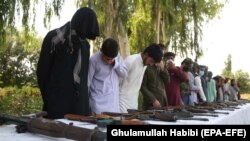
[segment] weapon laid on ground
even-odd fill
[[[177,110],[181,110],[183,109],[190,112],[194,114],[198,113],[201,114],[199,113],[209,114],[207,115],[212,114],[229,114],[228,112],[224,112],[214,111],[216,110],[220,110],[213,107],[195,106],[188,105],[190,106],[171,106],[171,111]],[[163,107],[160,109],[169,109],[169,107]]]
[[[147,125],[147,123],[142,121],[136,120],[128,120],[124,119],[118,120],[113,118],[112,115],[104,115],[104,114],[93,116],[85,116],[73,114],[67,114],[63,117],[69,120],[72,120],[84,122],[88,122],[92,123],[97,124],[98,127],[106,127],[108,125]]]
[[[237,107],[239,104],[235,102],[229,101],[225,102],[215,102],[211,103],[205,102],[195,104],[195,106],[197,106],[205,108],[213,108],[214,110],[218,109],[221,110],[225,110],[234,111],[235,109],[239,109],[239,107]]]
[[[174,112],[176,114],[182,114],[184,116],[190,115],[190,117],[197,116],[207,116],[214,117],[218,117],[218,115],[214,113],[210,113],[207,111],[202,110],[201,112],[197,111],[199,112],[191,112],[191,109],[189,112],[187,109],[178,107],[179,108],[171,108],[170,112],[171,111]],[[163,107],[161,108],[150,108],[152,109],[147,111],[153,111],[151,110],[155,111],[159,111],[160,112],[169,111]]]
[[[205,109],[201,109],[194,106],[192,106],[194,107],[190,106],[185,108],[186,110],[191,112],[194,113],[205,113],[220,114],[230,114],[227,112],[223,112],[213,111]]]
[[[29,132],[36,133],[48,136],[60,138],[64,138],[76,140],[81,141],[105,141],[107,136],[106,133],[101,131],[97,128],[94,129],[94,130],[73,126],[73,123],[68,124],[58,121],[47,119],[40,117],[31,117],[33,118],[27,117],[20,117],[3,114],[0,114],[0,120],[17,124],[16,128],[18,133],[22,133],[27,131]]]
[[[206,118],[198,118],[192,117],[194,116],[189,113],[181,113],[183,114],[172,112],[174,111],[163,111],[151,110],[141,111],[133,109],[128,109],[128,113],[134,114],[134,115],[126,119],[138,118],[136,119],[147,120],[155,120],[168,121],[172,122],[178,120],[195,120],[204,121],[208,121],[208,119]]]
[[[126,117],[130,117],[132,115],[128,113],[124,113],[110,112],[102,112],[102,114],[107,115],[114,117],[120,117],[122,119]]]
[[[217,104],[212,106],[213,105],[204,105],[200,103],[196,104],[195,105],[195,106],[190,105],[186,106],[186,108],[190,108],[191,106],[191,108],[200,109],[211,111],[220,110],[225,110],[234,111],[234,109],[232,108],[225,108],[220,105]]]
[[[176,120],[191,120],[206,121],[210,121],[206,118],[198,118],[194,117],[191,115],[187,114],[187,115],[184,113],[169,113],[163,112],[165,113],[155,113],[155,117],[161,120],[163,120],[172,115],[174,117],[175,117]]]
[[[217,114],[205,113],[193,113],[185,109],[174,109],[174,113],[176,114],[180,114],[183,115],[181,114],[188,115],[189,114],[191,116],[207,116],[214,117],[218,117],[218,115]]]

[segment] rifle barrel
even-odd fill
[[[21,118],[14,116],[12,116],[4,114],[0,114],[0,119],[6,122],[12,122],[16,124],[27,124],[28,123],[30,119],[28,118],[24,118],[26,117]]]
[[[93,130],[75,126],[71,125],[73,124],[68,124],[58,121],[42,118],[34,118],[20,117],[2,114],[0,114],[0,120],[3,120],[9,122],[13,122],[19,125],[22,125],[26,127],[28,132],[36,133],[48,136],[55,137],[71,139],[80,141],[84,140],[91,141],[106,141],[106,133],[101,131],[97,128]]]
[[[205,121],[209,121],[209,119],[205,118],[188,118],[178,117],[177,120],[192,120]]]
[[[217,114],[213,114],[201,113],[191,113],[195,116],[205,116],[218,117],[218,115]]]
[[[128,113],[123,113],[109,112],[102,112],[102,114],[107,115],[114,117],[129,117],[132,115]]]
[[[96,124],[97,122],[97,118],[93,117],[86,116],[73,114],[67,114],[63,116],[65,117],[63,118],[70,120],[78,121],[91,123]]]

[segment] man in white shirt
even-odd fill
[[[203,77],[204,73],[204,71],[202,67],[198,66],[198,70],[199,68],[198,73],[198,74],[195,78],[195,85],[199,87],[198,93],[199,95],[200,101],[197,102],[206,102],[207,100],[205,94],[205,92],[203,90],[201,77]]]
[[[88,83],[90,94],[90,100],[89,98],[92,114],[99,114],[102,112],[120,112],[119,103],[119,79],[127,78],[128,70],[122,58],[118,52],[119,48],[117,41],[111,38],[109,38],[104,41],[101,48],[101,51],[99,51],[90,58],[89,64],[89,68]]]
[[[158,44],[153,43],[144,50],[143,52],[129,56],[125,59],[126,66],[128,67],[128,77],[121,82],[120,91],[120,109],[122,113],[127,113],[127,109],[138,109],[138,100],[139,92],[144,74],[147,65],[152,65],[161,61],[163,54],[161,46]]]

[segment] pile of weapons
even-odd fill
[[[153,109],[142,111],[130,109],[129,108],[128,113],[120,113],[104,112],[99,115],[90,116],[86,116],[70,114],[65,115],[65,119],[81,121],[96,124],[100,127],[105,127],[108,125],[144,125],[148,124],[143,120],[154,120],[163,121],[174,122],[178,120],[191,120],[208,121],[207,118],[194,117],[197,116],[207,116],[218,117],[218,114],[229,114],[228,111],[238,109],[238,105],[243,105],[250,102],[249,100],[239,100],[237,101],[210,103],[199,103],[194,106],[172,107],[169,106],[158,109]],[[97,127],[95,130],[87,129],[75,126],[73,124],[68,124],[58,121],[51,120],[43,118],[44,114],[38,115],[32,116],[34,117],[29,116],[25,117],[25,116],[20,117],[12,116],[4,114],[0,114],[0,124],[2,119],[3,122],[13,122],[17,124],[16,128],[18,133],[24,132],[28,131],[54,137],[60,137],[77,140],[98,141],[102,141],[106,140],[106,133],[102,132]],[[220,111],[224,109],[226,111]]]
[[[250,101],[246,100],[240,100],[236,101],[220,102],[212,103],[208,103],[206,102],[197,104],[194,106],[186,106],[172,107],[174,106],[165,107],[157,109],[151,108],[153,109],[143,111],[131,109],[128,109],[128,113],[103,112],[102,114],[91,116],[86,117],[86,116],[67,114],[69,115],[65,115],[65,118],[70,120],[74,120],[86,122],[90,122],[96,124],[100,127],[104,127],[107,125],[143,125],[147,124],[144,120],[151,120],[160,121],[175,122],[178,120],[192,120],[205,121],[209,121],[209,119],[204,117],[218,117],[220,113],[221,114],[229,114],[228,110],[229,111],[232,111],[236,109],[239,109],[238,105],[243,105],[247,103],[250,103]],[[199,116],[204,116],[202,117]]]

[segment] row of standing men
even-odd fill
[[[43,110],[48,112],[47,118],[63,118],[65,114],[72,114],[89,115],[108,111],[113,112],[127,112],[127,109],[138,109],[138,100],[139,90],[143,95],[143,108],[160,107],[171,105],[175,106],[183,103],[180,93],[180,83],[189,81],[190,79],[184,70],[189,68],[185,61],[183,66],[177,68],[174,63],[175,54],[171,52],[165,53],[163,58],[162,45],[153,43],[148,46],[140,53],[128,56],[123,60],[119,53],[119,47],[117,41],[111,38],[106,39],[103,43],[100,51],[90,57],[90,46],[88,40],[94,40],[99,34],[99,27],[96,14],[91,8],[83,7],[76,11],[71,20],[61,27],[48,32],[44,39],[42,46],[37,68],[37,78],[43,101]]]
[[[82,7],[76,11],[71,20],[61,27],[48,32],[43,41],[37,67],[37,75],[38,85],[40,89],[43,102],[43,110],[49,114],[45,117],[53,119],[63,118],[65,114],[70,114],[90,115],[94,113],[99,113],[105,110],[112,111],[126,111],[127,108],[138,107],[138,102],[132,101],[130,100],[137,96],[133,94],[139,91],[146,65],[151,65],[160,61],[162,57],[162,50],[158,44],[152,44],[141,53],[129,56],[127,59],[128,64],[125,65],[123,60],[118,53],[118,45],[116,41],[110,38],[104,41],[100,50],[90,58],[90,46],[88,40],[94,40],[100,35],[99,30],[99,26],[96,13],[90,8],[86,7]],[[123,87],[119,85],[123,83]]]

